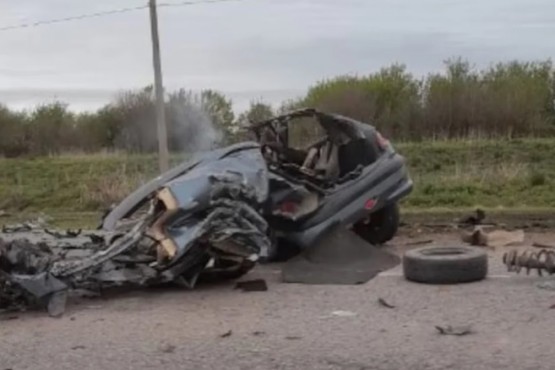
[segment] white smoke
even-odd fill
[[[215,125],[210,116],[203,107],[201,103],[192,99],[187,99],[182,96],[176,99],[171,99],[169,103],[169,115],[168,119],[169,125],[169,140],[174,148],[187,153],[196,153],[210,150],[216,147],[221,143],[224,136],[221,130]]]

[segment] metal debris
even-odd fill
[[[288,340],[299,340],[303,338],[299,336],[298,336],[286,336],[285,339]]]
[[[427,239],[423,240],[418,240],[405,243],[406,246],[412,246],[421,245],[430,244],[434,242],[434,240],[430,239]]]
[[[231,336],[232,334],[232,330],[228,330],[228,331],[220,335],[221,338],[226,338]]]
[[[380,298],[382,297],[378,298],[378,303],[382,306],[391,309],[396,308],[396,306],[389,303],[382,298]]]
[[[480,225],[485,218],[486,216],[486,212],[481,209],[476,209],[474,214],[468,216],[464,218],[460,221],[460,224],[473,225]]]
[[[330,314],[333,316],[342,317],[353,317],[357,315],[355,312],[342,310],[336,310],[338,311],[334,311]]]
[[[129,213],[122,216],[122,226],[83,235],[81,230],[67,230],[63,232],[45,228],[42,220],[4,227],[0,240],[0,310],[23,310],[29,307],[43,307],[52,317],[64,314],[68,291],[85,290],[95,293],[114,286],[147,286],[173,281],[192,288],[201,274],[219,274],[238,277],[252,268],[260,256],[267,255],[271,243],[267,235],[268,225],[260,213],[268,194],[268,171],[258,145],[243,145],[231,155],[215,159],[200,168],[195,168],[170,180],[138,200],[133,193],[129,202],[141,203],[145,207],[131,207]],[[187,212],[196,207],[202,207],[192,213]]]
[[[52,231],[46,228],[45,227],[44,232],[56,238],[73,238],[77,237],[81,234],[82,230],[80,229],[74,231],[69,229],[64,233],[63,233],[56,231]]]
[[[498,230],[488,232],[484,231],[482,227],[476,227],[472,232],[463,232],[461,236],[462,241],[474,246],[478,246],[499,247],[519,245],[523,243],[525,238],[524,231],[520,229],[512,231]]]
[[[555,281],[551,280],[547,281],[543,281],[536,283],[536,287],[540,289],[552,291],[555,291]]]
[[[164,344],[160,346],[159,351],[165,353],[172,353],[175,351],[176,347],[176,346],[169,344]]]
[[[544,244],[544,243],[533,242],[532,245],[532,247],[544,249],[555,249],[555,246],[553,245]]]
[[[436,330],[442,335],[446,335],[461,336],[467,335],[473,333],[471,326],[453,326],[449,325],[444,327],[440,326],[435,326]]]
[[[539,251],[525,251],[520,253],[515,250],[505,253],[503,257],[503,262],[507,267],[508,271],[518,273],[525,268],[527,276],[531,270],[535,270],[539,276],[542,276],[544,272],[550,275],[555,274],[555,251],[551,250],[543,249]]]
[[[235,285],[235,289],[240,289],[245,292],[254,292],[267,291],[268,289],[266,281],[263,279],[254,279],[256,280],[241,281],[236,283]]]

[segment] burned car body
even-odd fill
[[[325,236],[327,231],[336,226],[351,227],[369,241],[382,243],[394,236],[398,221],[395,217],[396,202],[413,189],[403,159],[373,127],[342,116],[324,113],[311,109],[304,109],[255,124],[250,128],[259,142],[245,142],[206,153],[165,173],[140,187],[104,216],[100,228],[103,238],[95,237],[94,242],[80,247],[84,253],[74,257],[48,246],[23,248],[16,241],[0,243],[0,297],[4,300],[38,300],[56,313],[66,291],[73,288],[93,289],[122,284],[149,285],[172,281],[193,288],[199,276],[238,277],[250,270],[259,258],[272,259],[279,251],[281,239],[306,249]],[[324,137],[304,148],[292,148],[288,135],[295,119],[314,118],[323,129]],[[70,249],[78,248],[68,243]]]

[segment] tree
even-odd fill
[[[27,139],[27,132],[26,128],[27,122],[27,117],[25,113],[21,112],[14,112],[2,105],[0,105],[0,154],[7,157],[15,157],[29,153],[29,143]]]
[[[247,126],[251,124],[269,119],[273,117],[275,113],[270,105],[260,101],[251,101],[250,105],[248,110],[244,112],[239,116],[237,121],[239,126]]]
[[[73,149],[78,147],[74,141],[75,125],[74,114],[67,110],[67,104],[59,102],[55,102],[38,106],[35,110],[31,112],[29,119],[29,126],[30,150],[33,154],[38,154],[42,155],[51,154],[56,154]]]

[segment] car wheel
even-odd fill
[[[470,282],[481,280],[486,277],[488,268],[488,262],[486,252],[480,248],[474,247],[424,247],[407,251],[403,257],[403,269],[404,275],[407,280],[423,283],[434,284],[450,284]]]
[[[354,230],[357,234],[368,242],[375,245],[381,245],[391,240],[397,233],[400,217],[398,204],[394,203],[385,206],[376,212],[371,214],[367,219],[360,221],[354,225]]]

